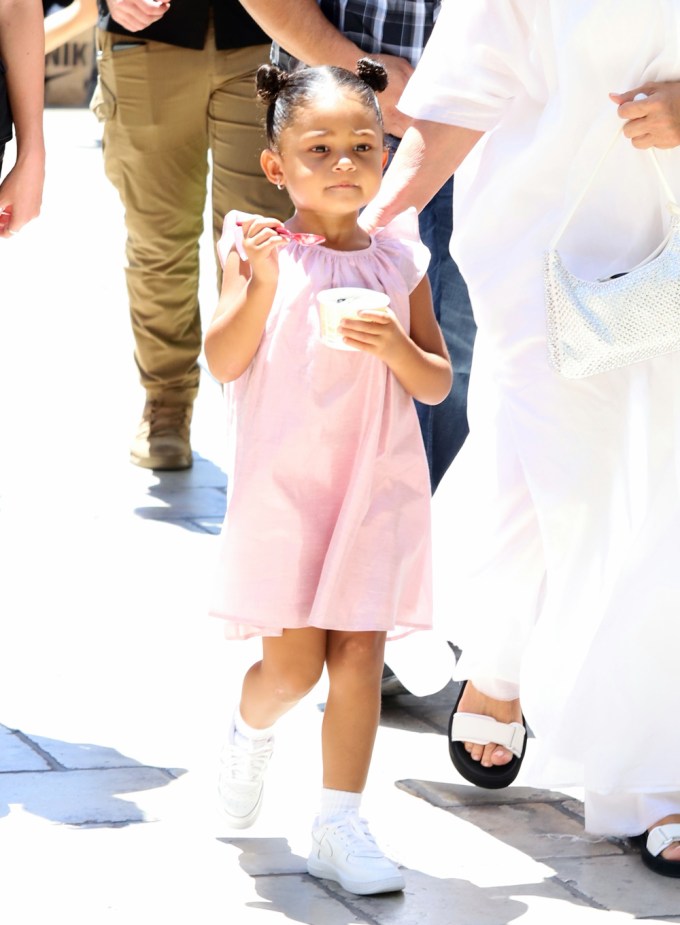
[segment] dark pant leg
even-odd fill
[[[431,406],[416,403],[430,468],[431,482],[433,492],[467,437],[467,393],[473,348],[476,329],[466,285],[449,250],[453,221],[453,178],[451,178],[420,213],[420,236],[432,254],[428,274],[432,288],[435,313],[443,333],[453,367],[453,385],[450,395],[439,405]]]

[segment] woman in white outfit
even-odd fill
[[[626,272],[656,250],[668,224],[667,202],[647,148],[653,148],[677,200],[680,189],[680,0],[448,0],[400,107],[415,119],[364,223],[375,228],[411,203],[421,208],[448,173],[456,169],[454,255],[469,285],[478,329],[469,400],[470,437],[434,496],[438,617],[463,652],[458,676],[468,680],[456,712],[522,724],[519,700],[537,739],[530,780],[540,786],[584,785],[586,793],[586,827],[596,833],[633,836],[652,831],[642,842],[643,860],[660,873],[680,877],[680,686],[676,680],[680,651],[680,353],[670,354],[584,379],[565,380],[549,365],[542,260],[553,235],[586,184],[619,125],[624,128],[558,244],[566,266],[580,278],[595,279]],[[501,747],[497,730],[484,737],[465,730],[460,744],[472,781],[496,787],[509,762],[514,777],[522,754],[521,740],[514,755]]]

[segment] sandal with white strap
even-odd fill
[[[669,877],[680,878],[680,861],[673,861],[663,857],[662,852],[674,843],[680,843],[680,823],[669,823],[654,827],[649,832],[639,836],[634,840],[639,842],[641,849],[641,859],[646,866],[657,874]]]
[[[489,789],[499,789],[509,786],[517,777],[525,754],[527,737],[525,722],[501,723],[488,716],[458,712],[457,709],[464,692],[467,682],[464,681],[449,721],[449,752],[452,763],[461,776],[476,786]],[[485,767],[471,757],[465,747],[465,742],[482,745],[495,744],[510,750],[513,756],[507,764]]]

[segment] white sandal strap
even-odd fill
[[[523,724],[515,722],[511,723],[502,723],[488,716],[466,713],[456,712],[453,718],[451,730],[451,740],[482,745],[487,745],[493,743],[509,749],[517,758],[521,757],[526,733]]]
[[[680,824],[674,823],[655,827],[649,833],[647,838],[646,847],[650,854],[656,857],[674,842],[680,842]]]

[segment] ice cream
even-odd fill
[[[342,319],[359,317],[359,310],[385,311],[389,306],[389,298],[385,293],[363,288],[346,287],[324,290],[317,295],[320,313],[320,326],[321,340],[327,345],[336,349],[349,350],[358,349],[344,343],[342,336],[338,331],[338,326]]]

